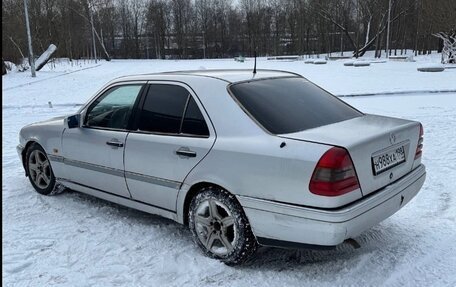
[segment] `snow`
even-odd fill
[[[353,66],[356,67],[363,67],[370,66],[370,62],[361,60],[353,62]]]
[[[419,64],[419,68],[445,68],[445,66],[443,64],[439,63],[425,63],[420,65]]]
[[[418,66],[417,70],[421,72],[441,72],[445,70],[445,66],[443,64],[439,63],[426,63],[419,66]]]
[[[327,64],[327,61],[323,59],[318,59],[314,61],[313,64],[319,65],[322,64]]]
[[[184,227],[169,220],[126,208],[75,192],[68,192],[52,197],[41,196],[34,191],[24,173],[16,153],[19,129],[29,123],[61,115],[74,113],[103,84],[115,77],[127,74],[204,68],[252,68],[253,60],[242,63],[226,60],[161,61],[127,60],[114,60],[97,66],[88,62],[78,67],[63,63],[57,64],[51,69],[48,64],[32,79],[29,73],[11,73],[2,77],[3,105],[2,181],[3,239],[3,283],[7,286],[238,286],[379,286],[456,286],[456,198],[454,190],[456,183],[456,149],[454,143],[456,136],[456,92],[438,93],[416,93],[416,91],[456,91],[456,69],[448,69],[441,73],[419,73],[416,66],[431,59],[416,57],[417,63],[401,62],[388,62],[360,69],[343,66],[344,61],[328,61],[328,65],[305,65],[304,61],[283,62],[258,59],[258,68],[284,69],[299,73],[332,92],[341,95],[391,93],[386,96],[342,97],[348,102],[364,112],[393,116],[421,121],[425,129],[423,162],[427,167],[428,175],[424,186],[416,198],[395,215],[356,238],[362,248],[354,250],[351,246],[344,244],[331,251],[289,250],[262,248],[251,262],[241,267],[230,267],[202,255],[193,243],[190,232]],[[414,94],[396,95],[409,92],[415,90]]]

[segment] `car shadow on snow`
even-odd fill
[[[391,274],[407,255],[416,253],[419,246],[417,243],[423,235],[409,229],[405,230],[403,226],[399,226],[387,219],[385,222],[373,227],[354,239],[361,245],[356,249],[351,245],[347,243],[343,243],[337,246],[333,249],[325,250],[299,249],[284,249],[272,247],[261,247],[258,251],[255,257],[250,260],[239,268],[245,270],[257,270],[279,272],[299,272],[305,276],[311,276],[327,278],[320,274],[331,272],[335,276],[344,276],[348,274],[362,273],[374,269],[377,273],[384,274]]]
[[[388,270],[395,267],[395,263],[410,247],[409,242],[418,236],[410,230],[401,230],[402,227],[388,221],[388,223],[382,223],[372,228],[354,239],[362,246],[357,249],[347,243],[340,244],[333,249],[327,250],[297,249],[286,249],[271,247],[260,247],[254,257],[242,265],[233,267],[235,271],[259,270],[280,272],[285,271],[308,272],[312,273],[317,269],[328,267],[334,271],[346,272],[347,270],[360,268],[359,265],[365,264],[366,257],[377,256],[383,258],[368,263],[373,267],[381,267],[382,261],[388,261]],[[89,205],[89,210],[93,209],[95,216],[107,216],[106,220],[120,220],[129,225],[142,225],[146,227],[155,226],[164,232],[163,236],[167,236],[169,241],[180,245],[198,247],[194,245],[188,228],[172,220],[119,205],[88,195],[67,189],[64,193],[57,195],[65,200],[70,200],[78,204]],[[196,252],[197,256],[206,257],[200,252]]]
[[[94,212],[97,213],[100,211],[105,211],[99,213],[99,215],[113,217],[114,221],[117,217],[127,220],[128,224],[150,224],[154,225],[159,224],[168,226],[169,225],[179,225],[172,220],[156,215],[148,213],[118,204],[76,191],[66,188],[63,192],[56,195],[59,196],[65,197],[65,200],[70,199],[75,203],[90,204],[90,207],[94,208]]]
[[[116,222],[120,222],[129,226],[159,227],[160,231],[169,233],[169,240],[185,240],[185,244],[193,244],[190,231],[182,225],[170,219],[131,208],[76,191],[66,188],[63,192],[53,197],[62,197],[61,204],[66,208],[70,205],[77,205],[76,210],[79,210],[82,204],[85,208],[85,212],[91,214],[91,217],[100,217],[101,220]],[[183,235],[175,239],[170,237],[178,235],[178,234]],[[135,234],[130,234],[134,238]]]

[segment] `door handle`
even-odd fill
[[[123,147],[124,145],[123,143],[118,141],[112,140],[111,141],[107,141],[106,144],[110,146],[117,147]]]
[[[178,149],[175,153],[180,156],[189,157],[196,157],[197,155],[197,153],[188,149],[189,148],[182,148]]]

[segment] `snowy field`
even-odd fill
[[[204,68],[251,68],[253,61],[238,63],[231,60],[157,61],[130,60],[94,63],[81,63],[77,66],[57,65],[38,73],[37,78],[31,78],[29,73],[12,73],[2,77],[3,123],[2,224],[3,267],[2,280],[5,286],[344,286],[456,286],[456,132],[456,92],[427,93],[431,91],[456,91],[456,69],[449,69],[441,73],[420,73],[415,70],[423,62],[440,60],[437,56],[428,58],[419,58],[418,62],[404,63],[394,62],[374,64],[366,68],[344,67],[342,61],[329,62],[325,65],[312,65],[301,62],[258,61],[258,68],[281,69],[297,72],[338,95],[415,92],[421,93],[372,96],[347,97],[341,98],[364,112],[399,117],[421,121],[425,129],[423,162],[427,166],[428,176],[423,188],[416,198],[395,215],[356,238],[362,247],[356,250],[344,244],[331,251],[289,250],[261,248],[252,262],[240,267],[229,267],[203,256],[192,242],[188,229],[169,220],[126,208],[74,192],[68,192],[52,197],[39,196],[33,189],[24,173],[15,150],[20,128],[29,123],[73,112],[105,83],[115,77],[128,74]],[[47,106],[50,100],[54,108]]]

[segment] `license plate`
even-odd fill
[[[374,175],[377,175],[398,165],[406,161],[405,150],[404,146],[399,146],[382,153],[378,155],[372,157],[372,163]]]

